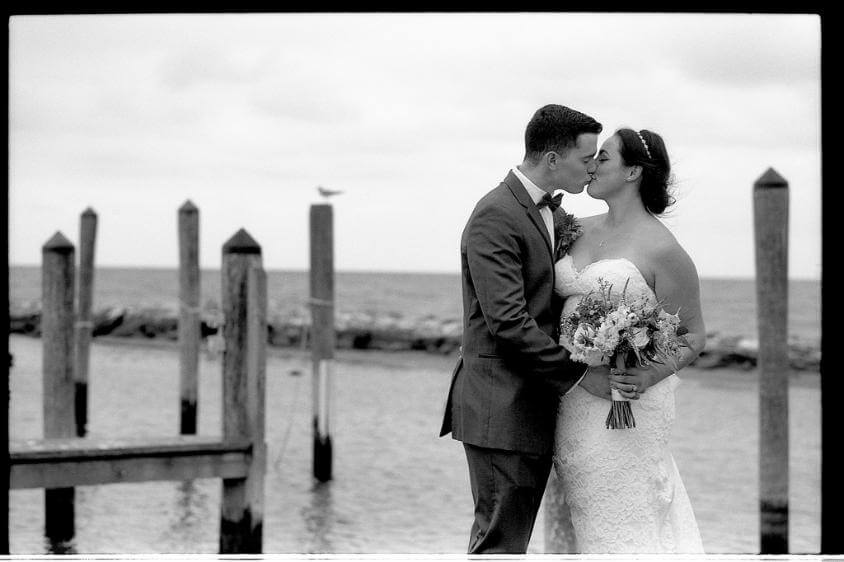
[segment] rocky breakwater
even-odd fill
[[[428,316],[420,318],[407,318],[391,313],[383,314],[339,311],[335,316],[336,344],[338,349],[381,350],[389,351],[416,350],[445,354],[456,352],[461,342],[462,325],[459,319],[444,320]],[[178,339],[178,311],[173,305],[141,308],[127,307],[115,307],[98,310],[92,317],[94,338],[104,336],[127,338],[157,338],[174,341]],[[284,311],[270,310],[268,317],[268,344],[278,347],[307,347],[310,330],[310,316],[304,308]],[[23,334],[38,337],[41,332],[39,303],[29,303],[25,305],[13,306],[10,312],[10,333]],[[216,304],[208,303],[200,313],[202,338],[209,340],[219,339],[223,318]],[[215,347],[219,346],[211,340],[208,345]]]
[[[759,344],[758,339],[744,336],[724,335],[717,333],[707,333],[707,342],[703,351],[693,364],[696,368],[704,368],[738,367],[747,370],[755,369],[757,365]],[[790,336],[788,344],[788,352],[789,362],[793,370],[810,371],[820,371],[821,350],[818,342],[811,342],[797,336]]]
[[[338,349],[398,351],[417,350],[442,354],[455,354],[461,343],[462,325],[459,318],[441,319],[430,316],[410,318],[394,313],[373,313],[338,311],[335,317],[336,345]],[[155,338],[176,341],[178,337],[178,310],[174,307],[131,308],[113,307],[100,310],[93,315],[93,337],[105,336],[127,338]],[[693,365],[705,369],[730,367],[750,370],[756,368],[758,353],[758,342],[750,337],[710,333],[707,337],[707,345]],[[268,343],[272,346],[284,348],[304,348],[308,346],[310,318],[306,309],[280,311],[271,309],[268,318]],[[796,370],[819,371],[820,351],[818,343],[792,337],[789,342],[789,355],[791,366]],[[10,311],[10,333],[39,336],[41,315],[37,302],[13,307]],[[214,303],[208,303],[201,312],[201,334],[208,350],[220,349],[222,316]]]

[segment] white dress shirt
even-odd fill
[[[511,170],[522,183],[535,204],[537,204],[544,196],[546,192],[537,186],[522,172],[516,166]],[[550,238],[552,250],[555,246],[553,216],[551,209],[547,206],[544,206],[539,209],[540,215],[543,219]]]

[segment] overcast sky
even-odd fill
[[[10,18],[9,154],[10,264],[41,264],[41,245],[58,229],[77,244],[80,213],[90,206],[99,214],[97,265],[177,267],[177,210],[188,198],[200,208],[202,267],[219,268],[221,245],[242,226],[261,244],[267,269],[307,269],[309,256],[308,217],[318,184],[346,192],[334,199],[336,268],[343,270],[459,272],[459,236],[474,204],[522,159],[524,128],[536,108],[558,102],[592,115],[605,125],[599,143],[620,126],[651,129],[663,135],[673,163],[678,202],[664,220],[693,258],[702,277],[751,277],[754,273],[752,183],[771,166],[790,182],[790,276],[819,279],[821,264],[820,99],[820,20],[816,15],[503,13],[499,14],[324,14],[21,16]],[[583,194],[565,196],[564,207],[579,217],[604,212],[606,205]]]

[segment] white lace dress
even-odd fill
[[[578,551],[585,553],[703,553],[701,538],[691,505],[668,445],[675,414],[674,391],[680,381],[675,374],[650,387],[630,404],[636,423],[636,428],[611,430],[604,427],[611,402],[597,397],[577,386],[562,399],[559,409],[555,436],[554,465],[569,507]],[[600,260],[588,265],[581,271],[575,270],[570,254],[556,263],[557,291],[567,298],[562,314],[569,315],[583,295],[598,288],[598,279],[602,278],[620,289],[628,279],[627,296],[647,298],[655,302],[656,298],[635,265],[625,258]]]

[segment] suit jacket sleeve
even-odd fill
[[[479,304],[489,331],[511,356],[524,363],[528,373],[577,380],[585,371],[586,365],[570,360],[568,352],[540,328],[528,312],[524,289],[520,243],[520,236],[510,218],[500,210],[491,206],[478,212],[468,226],[467,251],[467,261]]]

